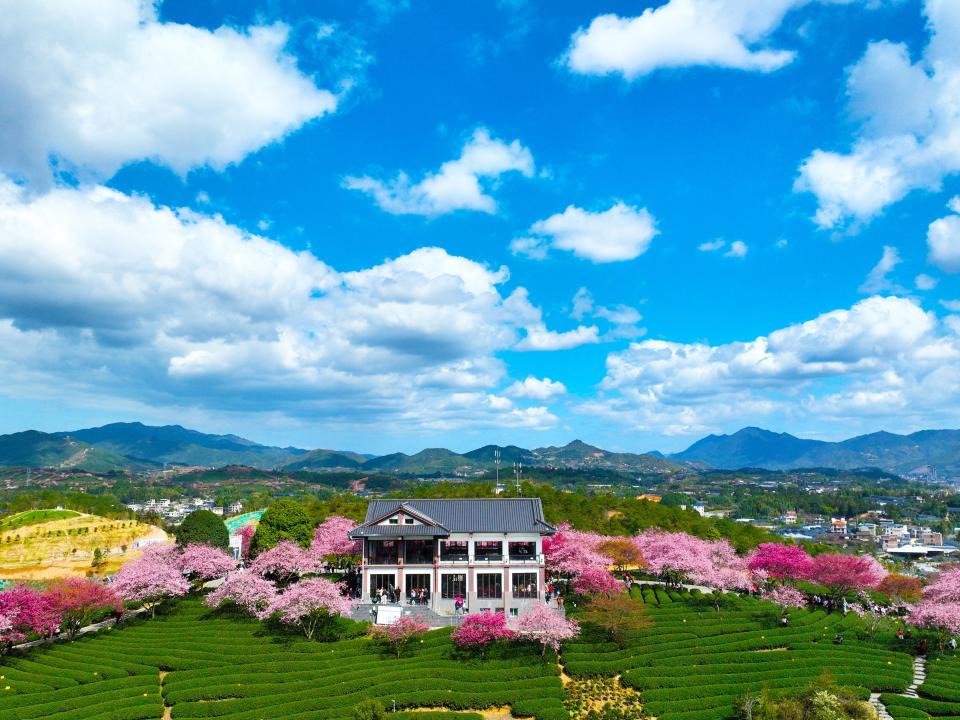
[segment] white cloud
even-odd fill
[[[702,252],[711,252],[719,250],[727,246],[726,240],[722,239],[715,239],[717,240],[704,242],[698,245],[698,250]]]
[[[960,214],[953,214],[933,221],[928,227],[927,237],[928,253],[928,261],[947,273],[954,274],[960,271]],[[948,207],[956,213],[960,213],[960,203],[956,197],[948,203]]]
[[[567,388],[562,382],[554,381],[547,377],[539,379],[529,374],[523,381],[517,381],[504,392],[509,395],[516,397],[546,401],[567,392]]]
[[[571,317],[578,321],[588,317],[607,321],[611,326],[601,339],[605,340],[626,339],[635,339],[645,334],[646,330],[638,325],[644,319],[640,312],[634,307],[623,304],[619,304],[612,306],[597,306],[590,291],[585,287],[580,287],[574,297],[572,303]]]
[[[777,413],[796,418],[813,417],[846,421],[887,414],[901,423],[911,418],[928,425],[931,417],[953,417],[960,392],[960,337],[949,324],[905,298],[875,296],[862,300],[849,309],[831,311],[806,322],[780,329],[750,341],[716,345],[650,340],[633,343],[626,350],[609,354],[600,396],[580,406],[582,411],[606,417],[637,429],[683,434],[715,431],[730,423],[762,422]]]
[[[702,252],[715,252],[728,247],[727,251],[722,254],[726,257],[739,258],[745,257],[749,250],[746,243],[740,240],[736,240],[728,245],[727,241],[721,238],[712,241],[704,242],[698,245],[698,250]]]
[[[487,129],[479,127],[465,144],[459,158],[444,163],[436,173],[428,174],[419,182],[413,184],[408,175],[401,171],[394,180],[384,181],[368,176],[349,176],[344,179],[344,187],[363,192],[371,196],[380,208],[389,213],[435,216],[461,210],[467,210],[494,213],[497,207],[496,202],[487,191],[505,173],[517,171],[526,177],[533,177],[534,161],[531,152],[517,140],[507,143],[491,137]]]
[[[808,4],[813,0],[671,0],[654,8],[649,8],[637,17],[621,17],[612,13],[595,17],[587,28],[581,28],[574,34],[564,60],[573,72],[595,75],[620,74],[628,80],[665,68],[678,68],[694,66],[710,66],[765,73],[777,70],[790,63],[795,57],[794,51],[771,48],[771,36],[791,10]],[[843,3],[848,0],[823,0],[828,3]]]
[[[923,291],[932,290],[938,285],[939,281],[938,279],[922,272],[916,276],[914,280],[915,287],[919,290]]]
[[[225,26],[212,30],[158,20],[155,3],[136,0],[39,0],[29,3],[5,2],[0,29],[0,94],[4,99],[3,120],[0,124],[0,170],[40,183],[49,183],[48,158],[54,158],[59,166],[108,178],[125,163],[150,159],[182,173],[199,166],[223,168],[338,107],[335,93],[317,88],[312,80],[297,69],[295,59],[285,52],[289,28],[279,23],[241,29]]]
[[[859,288],[859,292],[866,294],[873,294],[892,291],[896,288],[888,276],[902,261],[897,248],[890,246],[884,246],[881,258],[871,270],[865,280]]]
[[[748,246],[742,240],[736,240],[731,243],[729,250],[724,255],[725,257],[742,258],[748,253]]]
[[[147,405],[259,414],[267,401],[277,414],[326,424],[388,422],[398,427],[454,427],[504,423],[525,427],[548,427],[557,419],[544,407],[521,407],[499,390],[506,373],[497,353],[515,348],[546,350],[596,341],[596,327],[558,333],[549,330],[523,287],[507,295],[500,290],[509,277],[506,268],[494,269],[437,248],[423,248],[356,272],[338,272],[307,252],[295,252],[271,240],[246,233],[216,217],[155,206],[149,200],[102,187],[84,189],[58,188],[36,197],[7,181],[0,183],[0,367],[4,393],[44,394],[53,386],[64,401]]]
[[[814,193],[819,205],[813,220],[823,228],[855,227],[870,220],[915,189],[939,190],[944,179],[960,170],[960,60],[960,5],[954,2],[927,0],[924,9],[932,35],[921,59],[913,63],[907,45],[883,41],[870,44],[863,57],[849,70],[847,87],[850,114],[862,123],[848,154],[817,149],[802,164],[794,190]]]
[[[653,238],[659,233],[655,219],[646,208],[639,208],[619,202],[604,211],[592,212],[570,205],[561,213],[555,214],[532,225],[529,232],[532,237],[517,238],[511,244],[511,250],[516,254],[524,254],[534,259],[546,258],[547,247],[569,251],[579,257],[598,263],[605,263],[635,259],[646,252]]]

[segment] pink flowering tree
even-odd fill
[[[370,632],[371,637],[378,641],[393,652],[399,658],[406,647],[414,640],[429,630],[428,625],[410,616],[404,615],[395,622],[389,625],[376,625],[371,627]]]
[[[579,624],[574,620],[566,618],[562,613],[549,607],[545,604],[536,603],[525,613],[516,618],[511,618],[506,625],[516,638],[539,643],[542,647],[542,654],[545,655],[547,647],[551,648],[555,652],[559,652],[561,642],[577,637],[580,632]]]
[[[244,526],[238,531],[241,538],[241,557],[245,559],[249,557],[251,544],[252,539],[256,531],[256,525],[250,524]]]
[[[52,582],[47,588],[44,594],[50,610],[60,616],[62,628],[66,631],[68,638],[73,639],[81,628],[91,623],[99,613],[109,609],[115,610],[123,604],[114,590],[96,581],[78,577],[70,577]]]
[[[151,611],[151,617],[155,616],[156,607],[165,600],[183,595],[190,591],[191,586],[178,567],[176,553],[156,552],[145,552],[142,557],[124,565],[114,576],[110,587],[127,602],[141,603]]]
[[[803,580],[809,577],[813,567],[813,560],[801,547],[785,545],[774,543],[763,543],[747,558],[748,569],[753,572],[763,571],[771,578],[781,580]]]
[[[286,585],[302,575],[320,572],[321,565],[317,558],[309,551],[305,550],[296,543],[289,540],[282,540],[272,548],[259,554],[250,566],[251,571],[263,577],[273,580],[281,585]]]
[[[227,553],[220,549],[204,544],[195,543],[186,546],[176,559],[177,564],[181,571],[193,581],[195,588],[199,590],[205,582],[223,577],[236,568],[236,561]]]
[[[347,615],[353,610],[353,603],[346,597],[341,594],[340,589],[336,584],[323,578],[311,578],[293,584],[275,598],[268,609],[268,615],[276,615],[281,622],[300,628],[308,640],[312,640],[319,628],[327,624],[333,617]]]
[[[913,609],[909,617],[910,622],[922,627],[926,627],[938,630],[941,634],[941,646],[946,640],[946,635],[960,634],[960,564],[952,564],[941,571],[938,576],[923,589],[921,600]]]
[[[635,540],[651,572],[660,576],[669,584],[678,585],[686,581],[722,589],[747,589],[753,584],[745,560],[738,556],[730,543],[724,540],[710,541],[700,539],[683,532],[668,532],[657,529],[649,529],[636,536]]]
[[[780,607],[784,611],[790,608],[804,608],[806,605],[806,600],[804,594],[792,586],[786,585],[777,585],[762,593],[762,599],[771,601]]]
[[[311,551],[317,559],[334,562],[339,568],[351,561],[357,562],[361,551],[361,545],[360,541],[351,540],[348,535],[356,526],[353,520],[337,515],[332,515],[319,525],[315,530],[311,546]]]
[[[218,608],[228,604],[232,604],[249,614],[261,620],[267,618],[271,606],[277,598],[277,590],[274,584],[268,580],[252,572],[240,572],[230,576],[218,587],[206,596],[204,602],[211,607]]]
[[[543,547],[547,567],[554,572],[569,578],[575,591],[579,593],[596,592],[610,592],[623,588],[610,571],[611,558],[603,553],[602,547],[612,539],[596,533],[573,530],[568,524],[563,523],[558,526],[557,531],[553,536],[544,538]]]
[[[888,573],[876,559],[868,555],[861,556],[826,553],[813,558],[809,577],[811,581],[827,587],[830,598],[837,604],[851,590],[876,589]]]
[[[450,636],[457,647],[465,649],[477,650],[482,653],[496,641],[513,638],[513,632],[508,628],[503,612],[495,613],[472,613],[465,616],[461,624]]]
[[[31,634],[50,635],[60,626],[61,618],[52,607],[47,596],[25,585],[13,585],[0,593],[0,618],[3,622],[0,626],[0,655],[4,652],[9,645],[23,641]]]

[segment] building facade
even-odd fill
[[[349,536],[362,541],[362,602],[369,602],[381,589],[400,593],[400,603],[410,603],[411,592],[424,596],[430,609],[442,614],[453,614],[456,597],[463,597],[466,611],[502,611],[509,615],[520,614],[535,602],[543,602],[545,591],[542,539],[556,532],[544,519],[539,498],[465,499],[374,500],[369,503],[365,520]]]

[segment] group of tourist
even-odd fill
[[[429,592],[424,588],[410,588],[408,600],[410,605],[427,605],[429,602]]]

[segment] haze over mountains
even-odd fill
[[[208,434],[175,425],[156,427],[134,422],[56,433],[29,431],[0,436],[0,466],[75,468],[99,472],[115,470],[145,470],[169,464],[212,467],[235,465],[290,471],[356,470],[367,472],[423,474],[480,471],[493,468],[496,446],[488,445],[460,454],[444,448],[429,448],[413,454],[397,453],[375,456],[344,450],[267,446],[233,435]],[[502,469],[509,469],[517,461],[529,466],[612,469],[640,473],[671,473],[697,468],[737,469],[758,468],[776,470],[816,467],[846,469],[873,467],[903,475],[915,472],[960,477],[960,430],[926,430],[907,435],[878,432],[837,442],[804,439],[749,426],[731,435],[709,435],[677,454],[610,452],[575,439],[566,445],[526,449],[516,446],[499,446]]]

